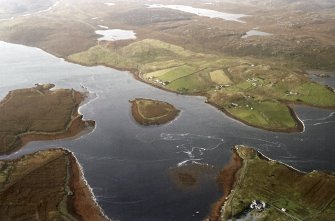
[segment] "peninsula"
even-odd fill
[[[27,155],[15,160],[0,161],[0,212],[2,220],[68,220],[73,221],[78,220],[89,221],[93,220],[98,221],[108,220],[103,213],[101,209],[95,201],[93,195],[84,178],[78,162],[72,153],[64,149],[59,148],[42,151]]]
[[[223,198],[214,206],[211,216],[209,220],[218,220],[222,221],[237,218],[247,217],[251,220],[298,220],[334,220],[335,216],[335,174],[315,171],[309,173],[305,173],[297,170],[284,164],[267,158],[255,150],[249,147],[238,145],[233,150],[233,159],[229,165],[221,172],[218,180],[220,185],[225,189]]]
[[[78,113],[79,104],[85,99],[85,94],[71,89],[64,89],[50,90],[56,85],[50,84],[45,84],[41,85],[37,84],[35,87],[10,91],[4,99],[0,103],[0,154],[8,154],[20,148],[30,141],[39,140],[59,139],[74,136],[86,129],[94,127],[95,121],[83,121],[83,116]]]

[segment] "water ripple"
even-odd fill
[[[208,151],[212,151],[218,148],[225,143],[224,139],[219,137],[202,135],[192,134],[188,133],[176,134],[161,133],[160,136],[161,139],[167,141],[180,141],[180,143],[176,145],[176,150],[177,148],[176,154],[186,154],[187,158],[182,161],[178,163],[178,166],[184,165],[188,163],[192,163],[203,160],[203,155]]]

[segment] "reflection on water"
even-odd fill
[[[59,88],[73,88],[79,91],[83,87],[95,94],[94,98],[79,109],[85,118],[96,120],[96,127],[94,131],[79,138],[51,141],[32,142],[16,153],[1,158],[13,158],[42,149],[63,146],[73,151],[83,167],[88,182],[105,213],[114,219],[143,221],[158,220],[200,220],[206,216],[212,203],[221,195],[216,184],[210,179],[205,179],[199,188],[188,192],[174,186],[168,172],[179,165],[186,166],[196,163],[210,166],[217,170],[221,169],[230,159],[232,146],[237,144],[252,145],[269,157],[279,160],[306,171],[317,169],[335,170],[334,160],[335,152],[333,145],[335,138],[332,132],[335,128],[335,123],[315,124],[334,120],[334,111],[298,106],[294,107],[300,118],[307,124],[305,133],[288,134],[269,132],[247,126],[226,116],[221,112],[205,103],[202,97],[176,95],[150,86],[135,80],[129,73],[103,67],[85,67],[70,63],[34,48],[0,42],[0,97],[2,98],[12,89],[31,87],[36,83],[51,82]],[[131,116],[129,101],[137,97],[151,98],[168,102],[182,111],[177,119],[166,125],[147,127],[138,125]],[[182,179],[189,181],[193,178],[186,175]]]
[[[203,16],[211,18],[215,18],[244,23],[245,22],[239,19],[248,15],[241,14],[237,14],[225,13],[217,11],[206,9],[199,8],[195,8],[190,6],[180,5],[173,5],[153,4],[148,4],[147,7],[150,8],[166,8],[170,9],[177,10],[198,15],[199,16]]]
[[[303,121],[305,125],[311,125],[316,126],[326,124],[330,124],[335,123],[335,112],[332,112],[327,115],[327,116],[314,119],[313,118],[311,119],[304,119]]]
[[[203,159],[202,157],[206,151],[211,151],[216,149],[223,145],[224,139],[211,136],[207,136],[192,134],[172,134],[162,133],[160,136],[162,140],[173,141],[178,141],[178,144],[176,146],[176,153],[183,153],[187,158],[177,164],[181,166],[191,163],[200,163]]]

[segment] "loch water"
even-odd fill
[[[84,86],[93,97],[79,109],[86,119],[96,120],[96,128],[90,133],[72,139],[32,142],[17,152],[7,156],[1,156],[1,159],[11,159],[40,150],[63,146],[73,151],[82,166],[88,183],[92,188],[98,202],[106,214],[116,220],[139,221],[182,220],[202,220],[208,214],[211,204],[220,197],[221,193],[215,182],[215,176],[208,176],[198,181],[197,188],[178,188],[171,179],[170,170],[191,164],[208,165],[216,172],[229,162],[232,147],[237,144],[251,145],[270,158],[282,161],[303,171],[320,170],[335,170],[335,135],[335,117],[334,110],[321,109],[302,106],[293,107],[305,125],[305,132],[289,134],[270,132],[250,127],[230,118],[205,102],[205,98],[201,97],[179,95],[161,90],[134,79],[131,73],[100,66],[88,67],[72,64],[36,48],[0,42],[0,99],[4,98],[8,91],[21,88],[32,87],[36,83],[54,83],[59,88],[73,88],[81,91]],[[138,97],[156,99],[168,102],[181,110],[180,115],[171,123],[159,126],[145,127],[139,125],[132,119],[129,100]]]

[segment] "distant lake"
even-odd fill
[[[247,38],[253,36],[270,36],[273,34],[269,33],[256,30],[251,30],[247,32],[246,33],[246,34],[241,37],[243,38]]]
[[[306,127],[305,132],[290,134],[270,132],[250,127],[230,118],[210,105],[204,103],[204,97],[184,96],[167,92],[135,80],[130,73],[100,66],[88,67],[72,64],[36,48],[0,42],[0,96],[1,100],[12,89],[31,87],[36,83],[52,82],[59,88],[73,88],[81,91],[81,86],[86,87],[96,97],[79,109],[86,119],[96,120],[96,127],[94,131],[78,138],[52,141],[31,142],[18,152],[1,158],[5,159],[14,158],[43,149],[62,146],[74,152],[83,168],[85,176],[99,203],[107,215],[116,220],[137,221],[177,221],[202,220],[209,211],[210,207],[222,194],[218,189],[213,174],[204,173],[196,188],[179,188],[171,179],[171,171],[179,166],[192,165],[201,165],[210,167],[214,174],[230,161],[232,146],[238,144],[252,145],[270,158],[280,160],[301,170],[310,171],[314,169],[335,171],[335,135],[335,117],[334,110],[328,110],[298,106],[294,107]],[[138,125],[131,116],[129,101],[137,97],[156,99],[168,102],[181,110],[180,117],[166,125],[147,127]]]
[[[199,8],[195,8],[190,6],[180,5],[172,5],[152,4],[148,4],[147,7],[150,8],[166,8],[170,9],[177,10],[198,15],[199,16],[203,16],[211,18],[215,18],[222,19],[230,21],[234,21],[243,23],[245,22],[239,19],[248,15],[240,14],[238,14],[226,13],[213,10]]]
[[[96,34],[104,36],[97,39],[100,41],[104,40],[107,41],[126,40],[129,39],[136,39],[136,34],[134,31],[130,30],[113,29],[110,29],[106,30],[99,30],[95,31]],[[105,28],[109,28],[106,26],[99,25],[99,27]]]

